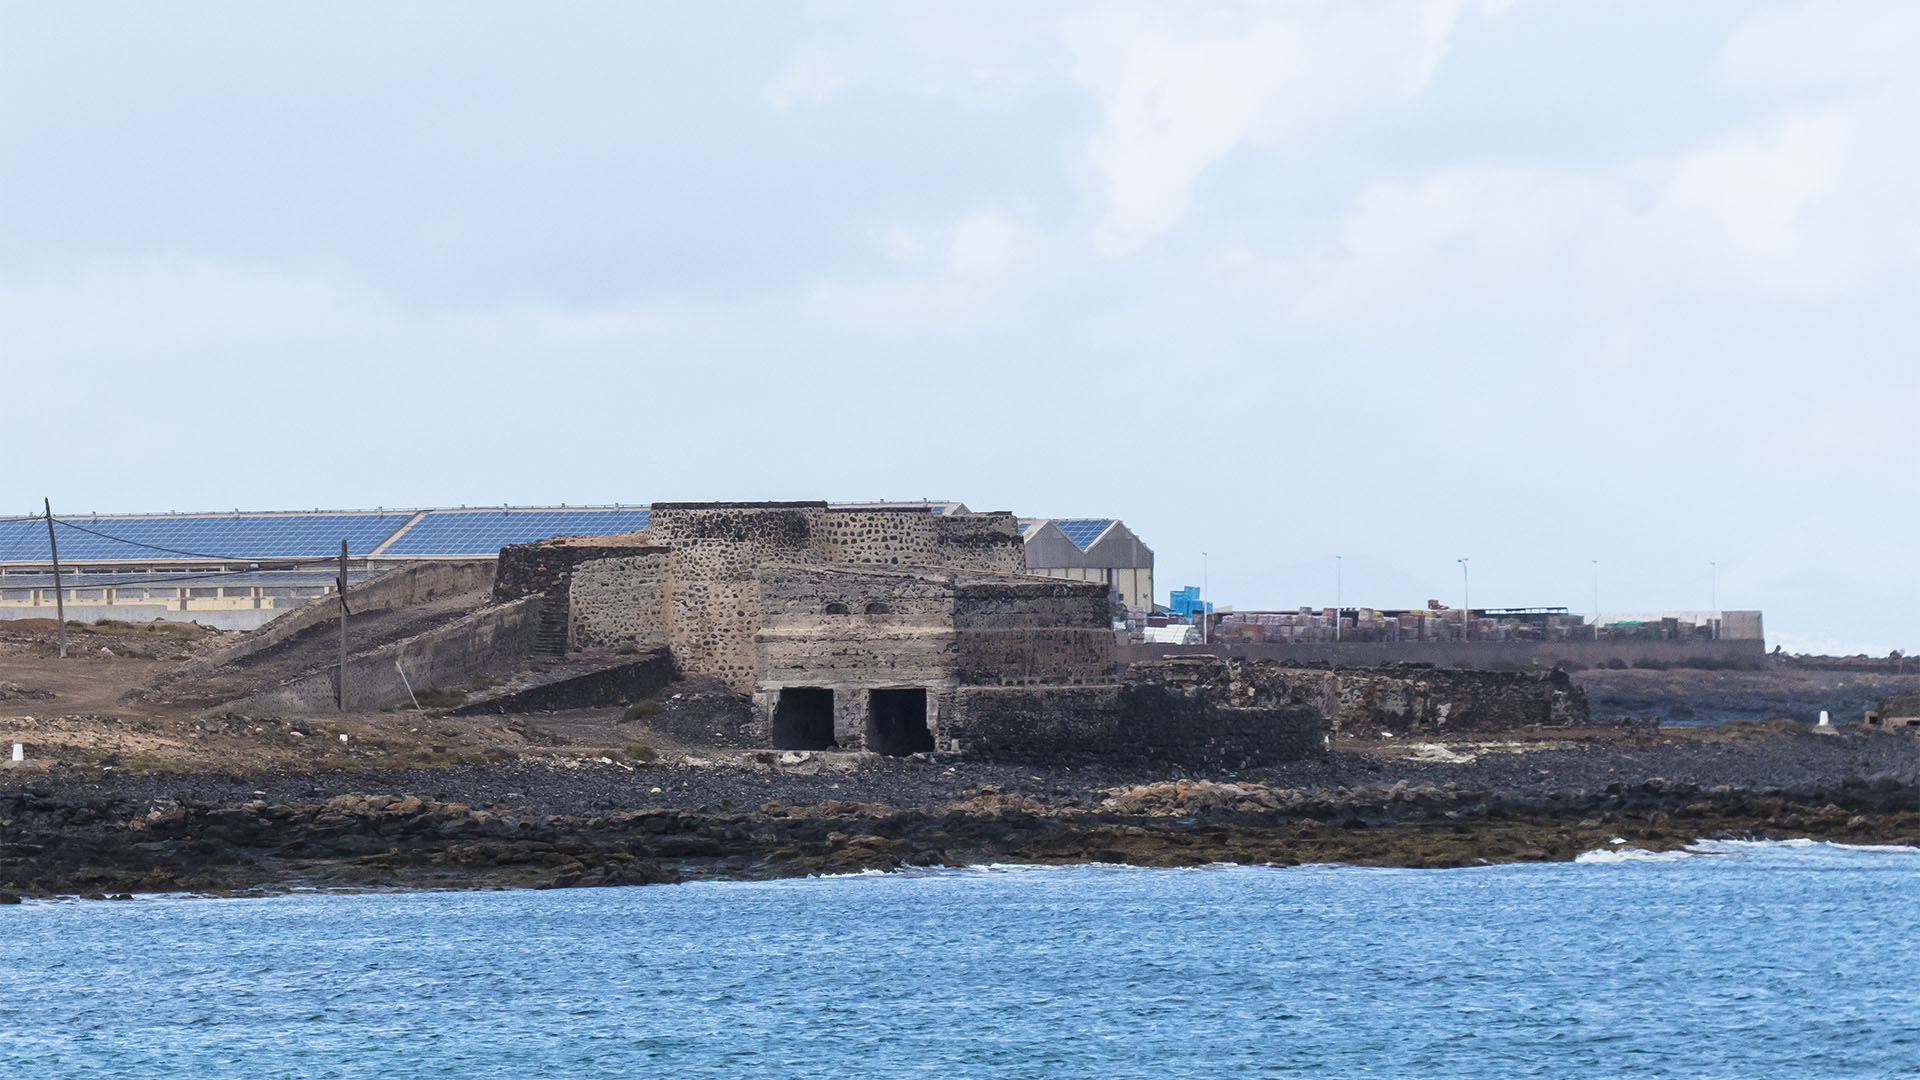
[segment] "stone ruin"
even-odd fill
[[[562,538],[502,550],[495,595],[503,603],[541,594],[569,649],[664,650],[682,676],[716,681],[752,701],[750,741],[791,750],[864,749],[887,754],[1025,750],[1036,756],[1098,752],[1140,743],[1117,733],[1136,720],[1119,707],[1126,695],[1105,585],[1025,574],[1025,549],[1010,513],[935,515],[920,509],[843,509],[810,502],[766,504],[655,504],[647,530],[622,537]],[[1046,717],[1077,716],[1072,739],[1008,739],[1008,725],[1038,729]],[[1239,740],[1239,761],[1298,756],[1298,739],[1276,739],[1267,751],[1257,733]],[[1304,722],[1290,713],[1265,718],[1274,729]]]
[[[919,509],[837,508],[811,503],[654,504],[648,529],[621,537],[562,538],[503,550],[494,593],[503,603],[543,594],[548,621],[570,649],[662,652],[682,676],[716,681],[751,701],[750,742],[785,750],[864,749],[894,755],[939,751],[1005,758],[1143,760],[1232,768],[1322,753],[1329,732],[1381,729],[1471,730],[1584,721],[1586,701],[1565,678],[1441,670],[1348,672],[1195,659],[1121,665],[1104,584],[1028,575],[1014,517],[1005,513],[934,515]]]
[[[1005,513],[932,514],[921,508],[829,507],[825,502],[653,504],[647,529],[623,535],[557,538],[501,549],[488,592],[465,603],[471,570],[428,563],[390,572],[350,590],[351,626],[367,636],[346,666],[348,712],[403,705],[421,687],[458,687],[483,677],[496,688],[455,708],[455,715],[604,707],[655,694],[676,678],[729,701],[727,739],[743,745],[792,750],[866,750],[891,755],[942,752],[1011,760],[1102,760],[1230,769],[1293,760],[1325,752],[1330,734],[1382,730],[1477,730],[1583,721],[1586,703],[1564,677],[1399,668],[1340,671],[1198,657],[1122,664],[1106,584],[1029,575],[1014,517]],[[333,711],[339,686],[331,599],[282,617],[174,680],[242,712]]]

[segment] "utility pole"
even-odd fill
[[[347,570],[348,550],[347,540],[341,539],[337,586],[339,611],[337,703],[339,711],[343,713],[347,712],[347,660],[348,654],[347,631],[347,617],[349,613],[346,597],[348,582]]]
[[[1717,561],[1710,561],[1710,610],[1713,621],[1713,639],[1719,640],[1720,620],[1717,602]]]
[[[1468,558],[1463,557],[1456,560],[1461,566],[1463,574],[1463,640],[1470,640],[1471,628],[1470,588],[1468,578]]]
[[[56,608],[58,658],[63,659],[67,657],[67,643],[64,614],[64,601],[53,516],[50,505],[50,498],[46,498],[44,503],[51,556]]]
[[[1593,570],[1593,601],[1592,608],[1594,624],[1598,628],[1600,607],[1599,600],[1599,577],[1598,560],[1594,558],[1592,562]]]
[[[1343,557],[1336,554],[1336,602],[1334,632],[1334,639],[1337,644],[1341,640],[1342,604],[1342,595]]]

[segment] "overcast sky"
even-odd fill
[[[1591,605],[1595,558],[1603,610],[1706,608],[1716,561],[1720,606],[1763,608],[1771,640],[1797,650],[1920,648],[1915,332],[1920,252],[1920,3],[1441,1],[1209,4],[90,3],[0,2],[0,356],[4,356],[0,512],[188,510],[730,499],[949,498],[1035,516],[1121,516],[1157,551],[1160,592],[1208,576],[1216,600],[1243,608],[1331,604],[1339,554],[1348,604],[1458,603],[1465,555],[1476,605]]]

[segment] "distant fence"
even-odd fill
[[[1262,643],[1193,645],[1129,644],[1119,648],[1119,660],[1130,663],[1176,656],[1212,655],[1221,657],[1364,667],[1410,662],[1450,668],[1503,669],[1549,667],[1557,663],[1595,667],[1609,664],[1759,668],[1766,665],[1765,645],[1761,639],[1705,641],[1642,640],[1567,642],[1494,641],[1490,642],[1430,641],[1379,643],[1362,642],[1320,643]]]

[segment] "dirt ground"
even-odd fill
[[[669,689],[660,715],[631,718],[614,708],[515,716],[448,717],[435,710],[396,709],[348,715],[268,716],[209,712],[191,697],[166,701],[132,693],[233,635],[188,624],[69,626],[69,658],[56,658],[52,620],[0,622],[0,757],[14,741],[27,745],[27,771],[56,768],[103,776],[168,773],[351,772],[526,763],[749,765],[768,751],[690,735],[704,730],[701,695],[690,687]],[[1782,729],[1775,716],[1807,720],[1827,706],[1841,723],[1880,698],[1920,686],[1920,677],[1819,671],[1730,672],[1675,670],[1584,671],[1577,677],[1596,701],[1592,728],[1335,741],[1336,750],[1373,759],[1445,766],[1544,752],[1641,745],[1646,732],[1613,726],[1619,716],[1661,716],[1660,740],[1707,743],[1764,736]],[[821,767],[841,756],[827,754],[808,767]],[[1712,721],[1715,726],[1686,727],[1688,721]]]
[[[1668,725],[1791,720],[1810,725],[1826,710],[1835,723],[1854,723],[1880,700],[1920,689],[1920,672],[1830,670],[1784,665],[1755,671],[1687,669],[1594,669],[1573,673],[1573,681],[1587,692],[1594,720],[1604,724],[1626,717],[1659,717]]]
[[[58,659],[51,619],[0,623],[0,744],[25,743],[29,767],[65,766],[133,773],[412,768],[512,761],[523,756],[646,761],[667,754],[685,756],[680,740],[623,718],[621,709],[605,709],[541,715],[446,718],[437,713],[396,710],[360,714],[284,717],[208,713],[195,703],[131,699],[129,695],[229,635],[182,623],[69,628],[69,657]]]

